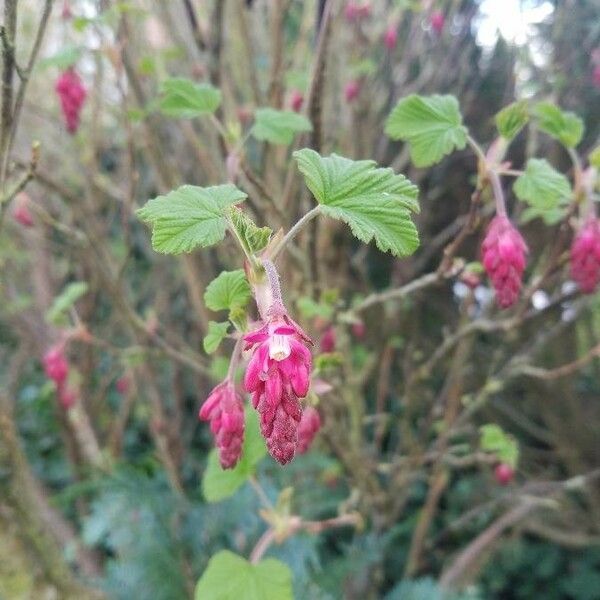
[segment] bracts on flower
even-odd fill
[[[571,275],[583,293],[593,293],[600,281],[600,222],[597,217],[592,216],[588,218],[575,237],[571,247],[570,259],[571,265]]]
[[[304,409],[298,430],[298,452],[302,454],[306,453],[309,449],[316,435],[321,427],[321,421],[320,416],[316,408],[309,406]]]
[[[491,221],[482,244],[482,261],[495,290],[497,303],[502,308],[506,308],[515,303],[518,298],[522,283],[522,277],[526,262],[527,246],[522,236],[505,215],[498,215]]]
[[[199,412],[199,419],[210,422],[211,430],[215,438],[215,442],[219,452],[219,458],[222,468],[227,469],[233,468],[238,462],[241,456],[244,434],[244,416],[243,401],[240,395],[236,392],[233,382],[226,380],[213,389],[209,396],[202,406]]]

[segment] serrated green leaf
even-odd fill
[[[191,118],[214,113],[221,103],[221,91],[209,84],[204,83],[200,84],[185,78],[170,78],[162,82],[161,89],[161,96],[158,106],[161,112],[167,116],[179,118]]]
[[[495,424],[487,424],[480,427],[480,447],[483,451],[493,453],[497,456],[500,461],[509,464],[512,468],[516,467],[518,460],[519,451],[517,442],[513,437],[505,433],[501,427]]]
[[[394,140],[403,140],[409,142],[411,157],[415,165],[419,167],[429,166],[438,162],[446,155],[450,153],[455,149],[464,149],[467,139],[467,129],[463,126],[458,101],[454,96],[447,95],[419,96],[414,94],[400,100],[390,114],[385,124],[385,133]]]
[[[217,450],[211,451],[202,481],[202,489],[205,499],[209,502],[218,502],[234,494],[256,470],[256,466],[267,453],[264,440],[261,436],[257,412],[247,406],[245,413],[245,428],[243,448],[241,459],[233,469],[223,470],[219,462]]]
[[[270,558],[262,560],[255,565],[240,556],[226,550],[223,550],[211,557],[207,567],[198,582],[195,592],[195,600],[272,600],[293,600],[292,579],[292,573],[288,566],[278,560]]]
[[[554,209],[546,209],[532,206],[528,206],[521,214],[519,220],[520,224],[525,224],[537,218],[541,219],[546,225],[551,226],[555,225],[562,221],[568,210],[566,206],[561,207]]]
[[[590,165],[598,169],[600,169],[600,145],[593,150],[589,153],[588,160]]]
[[[227,184],[204,188],[196,186],[185,185],[163,196],[159,196],[148,201],[145,206],[135,211],[140,219],[152,225],[152,244],[155,251],[170,254],[177,254],[191,251],[199,246],[207,247],[224,239],[227,223],[225,216],[227,207],[243,201],[248,196],[232,184]]]
[[[54,299],[52,304],[46,313],[46,318],[47,322],[57,325],[61,324],[64,315],[75,303],[75,302],[88,292],[88,284],[85,282],[73,282],[66,285],[62,292]]]
[[[268,227],[263,227],[259,228],[244,211],[236,207],[232,207],[230,214],[232,224],[240,238],[248,247],[251,253],[257,253],[264,249],[268,244],[272,234],[272,230]]]
[[[206,353],[211,354],[217,350],[222,341],[226,337],[229,327],[229,322],[220,323],[213,321],[209,321],[208,326],[208,331],[203,340],[203,346]]]
[[[567,178],[556,170],[544,159],[530,159],[527,164],[525,172],[516,179],[513,189],[517,197],[539,211],[545,211],[554,212],[562,206],[568,203],[571,193],[571,189]]]
[[[232,310],[245,307],[251,297],[251,289],[246,277],[244,270],[240,269],[235,271],[225,272],[220,273],[207,287],[204,294],[204,299],[207,307],[213,311],[224,310]]]
[[[574,113],[562,110],[557,106],[549,102],[539,102],[534,109],[534,113],[538,125],[540,129],[552,137],[557,139],[567,147],[575,147],[581,141],[584,130],[584,124],[582,119]]]
[[[529,119],[528,105],[527,101],[519,101],[511,104],[500,111],[496,114],[495,119],[496,126],[501,136],[511,141],[521,130],[527,123]]]
[[[255,115],[255,122],[252,128],[252,135],[257,139],[270,142],[274,144],[282,144],[286,145],[290,144],[297,133],[312,131],[312,126],[309,120],[305,117],[293,111],[281,111],[269,108],[261,108],[256,110]]]
[[[292,154],[298,163],[298,168],[304,176],[306,184],[320,204],[323,213],[347,223],[355,237],[368,244],[373,238],[381,251],[389,251],[396,256],[405,256],[413,253],[419,245],[418,233],[410,217],[410,211],[419,211],[419,205],[417,200],[418,188],[402,175],[395,175],[391,169],[377,168],[376,163],[368,160],[354,161],[334,154],[324,158],[311,149],[302,149]]]

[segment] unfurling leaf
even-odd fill
[[[211,557],[207,567],[198,582],[195,592],[195,600],[293,600],[292,579],[292,574],[288,566],[279,560],[271,558],[262,560],[256,564],[251,563],[242,557],[227,550],[223,550]]]
[[[212,450],[209,456],[207,466],[202,479],[202,489],[205,499],[209,502],[217,502],[229,497],[237,491],[256,470],[256,466],[267,452],[264,440],[261,436],[257,413],[248,407],[245,413],[245,429],[242,456],[239,462],[233,469],[223,470],[219,463],[217,449]]]
[[[229,327],[229,322],[219,323],[209,320],[208,327],[208,331],[203,341],[203,346],[206,353],[211,354],[217,350],[222,341],[226,337]]]
[[[163,196],[159,196],[148,201],[145,206],[138,210],[137,214],[140,219],[153,225],[152,242],[155,251],[170,254],[177,254],[191,251],[199,246],[206,247],[221,241],[224,237],[227,225],[226,216],[227,208],[244,200],[248,196],[232,184],[227,184],[204,188],[195,186],[185,185]]]
[[[162,82],[161,89],[161,97],[158,103],[159,110],[167,116],[181,118],[190,118],[215,113],[221,102],[221,91],[209,84],[199,84],[185,78],[169,78]]]
[[[528,104],[527,101],[519,101],[511,104],[500,111],[496,114],[495,119],[496,126],[501,136],[508,140],[512,140],[521,130],[525,126],[529,120]]]
[[[450,153],[455,149],[464,149],[467,139],[467,129],[463,126],[458,101],[454,96],[446,95],[420,96],[414,94],[400,100],[387,119],[385,127],[385,133],[394,140],[401,140],[409,142],[411,157],[416,166],[423,167],[437,163],[446,155]]]
[[[321,211],[330,217],[344,221],[349,225],[354,236],[367,244],[374,239],[378,248],[382,251],[389,251],[396,256],[405,256],[413,253],[419,245],[418,234],[415,226],[410,217],[410,211],[419,211],[419,205],[417,200],[418,188],[402,175],[395,175],[391,169],[377,168],[376,162],[367,160],[355,161],[333,154],[328,157],[322,157],[311,149],[303,149],[293,153],[307,186],[321,206]]]
[[[247,245],[251,253],[257,253],[264,249],[268,244],[272,234],[272,230],[268,227],[263,227],[259,228],[244,211],[237,207],[232,207],[230,214],[231,222],[242,242]]]
[[[505,433],[501,427],[495,424],[487,424],[480,427],[480,447],[483,451],[493,453],[497,456],[500,461],[507,464],[512,467],[515,468],[518,461],[519,451],[517,442],[513,437]]]
[[[572,112],[564,111],[555,105],[549,102],[540,102],[534,107],[534,112],[539,128],[552,137],[559,140],[563,144],[568,147],[575,147],[581,141],[584,130],[584,124],[581,118]]]
[[[63,321],[65,313],[74,305],[77,300],[87,293],[89,285],[85,282],[73,282],[66,285],[62,292],[55,298],[51,306],[46,313],[46,321],[55,325],[60,325]]]
[[[223,310],[232,310],[245,307],[251,297],[251,290],[244,271],[241,269],[234,271],[220,273],[207,287],[204,294],[204,299],[208,308],[214,311]]]
[[[255,117],[255,122],[252,128],[252,134],[255,138],[273,143],[286,145],[290,144],[297,133],[312,131],[312,126],[309,120],[305,117],[293,111],[281,111],[269,108],[261,108],[256,110]]]

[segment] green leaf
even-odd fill
[[[463,126],[458,101],[454,96],[446,95],[425,96],[411,95],[400,100],[387,119],[385,127],[385,133],[394,140],[403,140],[409,142],[411,157],[416,166],[423,167],[437,163],[446,155],[450,153],[455,149],[464,149],[467,139],[467,129]]]
[[[195,186],[185,185],[163,196],[159,196],[148,201],[145,206],[136,211],[140,219],[151,224],[153,228],[152,239],[153,248],[158,252],[173,254],[191,251],[199,246],[206,247],[221,241],[224,237],[227,223],[225,216],[227,207],[242,201],[248,196],[232,184],[227,184],[204,188]]]
[[[273,231],[268,227],[259,228],[244,211],[237,207],[232,207],[230,214],[231,221],[238,235],[248,247],[251,253],[257,253],[264,249],[268,245]]]
[[[75,303],[75,302],[88,292],[88,284],[85,282],[72,282],[65,286],[62,292],[54,299],[52,304],[46,313],[46,321],[55,325],[60,325],[64,323],[64,315]]]
[[[239,462],[233,469],[223,470],[219,463],[217,450],[212,450],[209,456],[207,466],[202,479],[202,488],[205,499],[209,502],[217,502],[229,497],[237,491],[256,470],[256,466],[266,454],[265,442],[260,433],[258,417],[256,411],[248,407],[245,413],[245,429],[242,456]]]
[[[68,45],[53,55],[49,57],[39,60],[35,67],[38,70],[44,70],[50,67],[56,67],[61,70],[65,70],[74,65],[79,59],[82,53],[82,47],[72,45]]]
[[[546,225],[551,226],[555,225],[562,221],[567,212],[567,207],[565,206],[553,209],[546,209],[538,207],[528,206],[521,214],[519,220],[520,223],[525,224],[537,218],[541,219]]]
[[[513,437],[505,433],[502,428],[495,424],[487,424],[480,427],[480,447],[483,451],[495,454],[501,462],[504,462],[515,468],[518,461],[519,451],[517,442]]]
[[[567,147],[575,147],[581,141],[584,130],[584,124],[581,118],[574,113],[562,110],[555,105],[549,102],[540,102],[534,107],[534,112],[539,128],[553,138],[557,139]]]
[[[280,111],[269,108],[261,108],[256,110],[255,117],[255,122],[252,128],[252,135],[257,139],[270,142],[274,144],[280,144],[287,145],[291,143],[296,134],[312,130],[312,126],[309,120],[305,117],[293,111]]]
[[[158,105],[161,112],[167,116],[179,118],[191,118],[214,113],[221,104],[221,91],[209,84],[199,84],[185,78],[169,78],[162,82],[161,89],[161,98]]]
[[[496,114],[495,119],[496,126],[501,136],[511,141],[521,130],[525,126],[529,120],[528,104],[527,101],[519,101],[511,104],[500,111]]]
[[[317,317],[322,317],[328,321],[332,318],[334,310],[333,306],[321,302],[317,302],[308,296],[303,296],[298,299],[296,303],[301,315],[306,319],[311,319]]]
[[[213,321],[209,321],[208,326],[208,331],[203,341],[203,346],[206,353],[211,354],[217,350],[222,341],[226,337],[229,327],[229,322],[219,323]]]
[[[390,251],[393,255],[402,256],[412,254],[419,245],[418,233],[410,217],[410,211],[419,211],[419,205],[417,200],[418,188],[402,175],[395,175],[391,169],[377,168],[376,163],[368,160],[354,161],[334,154],[324,158],[311,149],[303,149],[293,153],[307,186],[321,205],[322,212],[333,218],[344,221],[349,225],[354,236],[366,243],[374,239],[378,248],[382,251]]]
[[[276,559],[270,558],[262,560],[256,564],[252,564],[242,557],[227,550],[223,550],[211,557],[207,567],[198,582],[195,592],[195,600],[293,600],[292,579],[292,573],[288,566]]]
[[[235,271],[225,272],[220,273],[207,287],[204,294],[204,299],[208,308],[214,311],[223,310],[232,310],[245,307],[251,297],[251,290],[245,274],[244,270],[240,269]]]
[[[600,146],[597,147],[591,151],[588,157],[589,164],[594,167],[595,167],[600,170]]]
[[[412,580],[401,580],[386,597],[386,600],[444,600],[444,595],[435,581],[431,577]]]
[[[571,195],[570,185],[566,177],[557,171],[545,159],[530,159],[527,164],[525,172],[516,179],[513,189],[517,197],[539,211],[554,211],[568,203]]]

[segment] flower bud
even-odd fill
[[[387,28],[384,34],[384,38],[383,39],[385,47],[390,51],[394,50],[397,44],[398,36],[398,30],[397,25],[398,24],[394,23]]]
[[[576,235],[572,244],[570,256],[571,268],[571,275],[573,279],[578,285],[582,292],[587,293],[593,293],[595,290],[600,280],[600,221],[595,217],[591,217],[587,221]]]
[[[25,227],[30,227],[34,225],[33,217],[29,208],[30,201],[29,197],[26,193],[22,192],[16,196],[14,203],[13,218],[20,224]]]
[[[513,480],[514,476],[514,470],[511,466],[506,463],[499,463],[494,470],[494,476],[498,484],[503,485],[507,485]]]
[[[314,438],[322,426],[320,416],[316,408],[309,406],[304,409],[302,415],[298,429],[298,452],[302,454],[306,453],[312,444]]]
[[[432,29],[437,35],[441,34],[444,28],[445,22],[445,17],[442,11],[436,10],[430,16],[429,22]]]
[[[43,365],[46,376],[58,386],[64,383],[68,375],[69,367],[67,360],[64,354],[64,345],[60,343],[51,347],[45,354],[43,358]]]
[[[304,97],[302,93],[295,89],[291,91],[289,98],[289,104],[292,110],[296,112],[300,112],[304,102]]]
[[[347,103],[353,102],[358,96],[360,92],[361,87],[360,82],[356,80],[352,80],[345,85],[344,92],[344,96]]]

